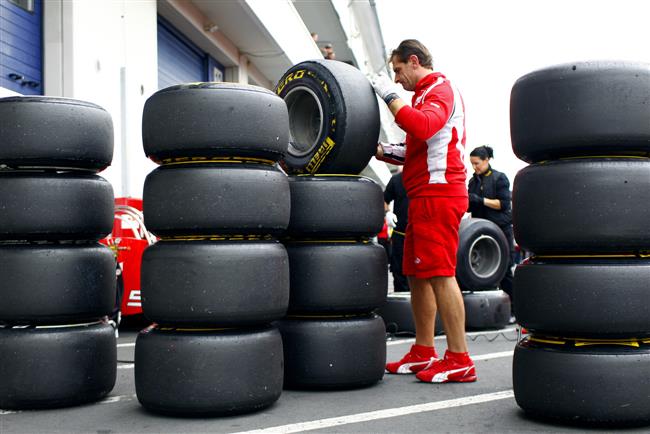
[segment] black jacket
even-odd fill
[[[393,210],[396,215],[398,220],[396,225],[395,230],[399,232],[405,233],[408,219],[408,200],[405,188],[403,184],[402,175],[401,172],[392,176],[386,187],[384,194],[384,200],[388,205],[392,201],[394,201]]]
[[[501,204],[501,210],[495,210],[480,204],[470,203],[468,211],[472,214],[472,217],[486,219],[492,221],[504,230],[509,228],[512,224],[510,182],[505,174],[488,167],[488,171],[482,175],[474,174],[469,183],[468,192],[477,194],[482,197],[490,199],[499,199]]]

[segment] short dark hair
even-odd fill
[[[393,50],[389,59],[389,63],[395,57],[401,62],[406,63],[411,55],[416,55],[421,66],[433,69],[431,53],[420,41],[413,39],[408,39],[401,42],[397,48]]]
[[[493,158],[494,152],[493,154],[493,149],[489,146],[481,146],[476,148],[470,153],[470,157],[478,157],[482,160],[490,159]]]

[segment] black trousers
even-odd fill
[[[404,246],[404,235],[397,232],[393,231],[390,242],[391,242],[390,270],[393,276],[394,288],[394,292],[410,292],[407,277],[402,274],[402,266]]]
[[[512,306],[512,310],[514,313],[514,307],[515,299],[514,301],[513,282],[513,274],[512,270],[515,263],[515,254],[516,256],[515,248],[514,237],[512,225],[501,228],[508,242],[509,248],[509,261],[508,268],[506,274],[500,283],[501,289],[508,294],[511,300]]]

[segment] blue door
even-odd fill
[[[201,50],[163,19],[159,17],[157,34],[158,48],[158,85],[160,89],[174,85],[184,83],[211,81],[216,79],[221,80],[219,76],[223,77],[224,68],[206,53]]]
[[[0,86],[25,95],[43,95],[42,74],[42,0],[0,0]]]

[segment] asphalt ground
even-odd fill
[[[468,334],[469,347],[476,364],[478,379],[476,383],[448,384],[427,384],[419,382],[411,375],[385,375],[382,381],[372,387],[356,390],[319,392],[286,390],[275,404],[260,412],[232,417],[198,418],[170,417],[147,412],[139,403],[135,394],[133,358],[137,328],[121,332],[118,341],[118,376],[116,386],[106,399],[97,403],[69,408],[49,410],[10,412],[0,410],[0,434],[19,433],[205,433],[263,432],[282,433],[310,431],[340,433],[519,432],[584,432],[587,428],[580,426],[565,426],[529,418],[517,406],[513,396],[511,375],[513,350],[517,337],[515,328],[510,326],[502,330],[474,332]],[[388,360],[398,360],[414,341],[410,338],[388,338],[387,343]],[[438,351],[443,354],[446,344],[443,335],[435,339]],[[588,428],[595,432],[610,432],[611,428]],[[648,428],[628,429],[631,432],[648,432]]]

